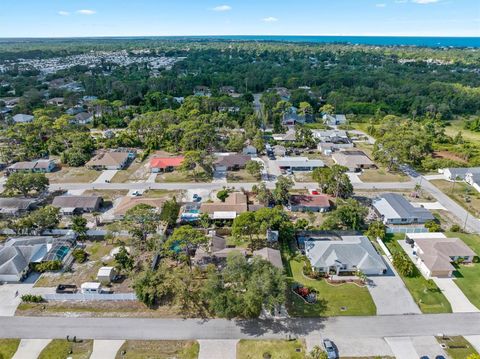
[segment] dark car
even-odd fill
[[[327,354],[327,358],[330,359],[336,359],[338,358],[336,350],[332,342],[328,339],[324,339],[323,341],[323,345],[325,350]]]

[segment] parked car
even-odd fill
[[[59,294],[73,294],[77,292],[77,287],[76,285],[64,284],[59,284],[56,289],[56,293]]]
[[[196,197],[194,197],[193,200],[195,202],[201,202],[202,198],[203,197],[198,196]]]
[[[135,191],[131,194],[134,196],[141,196],[141,193],[140,192],[136,190],[137,191]]]
[[[323,345],[325,350],[327,354],[327,358],[330,359],[336,359],[338,358],[336,350],[333,344],[333,342],[328,339],[324,339],[323,341]]]

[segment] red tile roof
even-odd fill
[[[177,157],[162,157],[152,158],[150,161],[150,167],[153,168],[159,168],[164,169],[168,167],[178,167],[182,164],[184,160],[184,156],[179,156]]]

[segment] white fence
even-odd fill
[[[391,252],[389,250],[383,242],[378,236],[376,239],[376,240],[379,245],[389,260],[392,261],[393,259]]]
[[[47,300],[54,301],[68,301],[66,300],[75,301],[135,301],[138,299],[134,293],[123,293],[101,294],[91,294],[93,293],[85,294],[81,293],[67,294],[46,294],[42,296]]]

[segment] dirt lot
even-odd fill
[[[86,168],[82,167],[74,168],[76,167],[63,167],[59,170],[51,173],[47,173],[46,175],[49,180],[51,184],[60,183],[90,183],[94,181],[101,173],[100,171],[90,170]]]
[[[89,196],[100,196],[106,201],[111,201],[113,202],[117,198],[126,196],[128,194],[128,190],[88,190],[84,192],[84,195]]]
[[[141,359],[145,358],[154,359],[167,359],[171,358],[186,359],[195,359],[198,357],[199,345],[197,341],[155,341],[153,340],[137,341],[130,340],[125,342],[118,352],[116,358],[121,359]],[[124,350],[125,355],[121,355],[121,354]]]
[[[112,179],[111,182],[114,183],[119,183],[141,181],[145,181],[149,177],[150,173],[149,169],[147,167],[148,161],[143,161],[142,163],[139,159],[135,159],[130,165],[127,169],[118,171]]]

